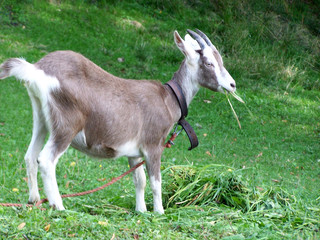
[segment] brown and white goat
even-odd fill
[[[38,166],[44,183],[44,189],[50,205],[59,210],[64,209],[57,185],[55,169],[59,158],[70,145],[88,155],[100,158],[115,158],[123,156],[128,157],[130,166],[136,165],[144,156],[153,194],[154,211],[160,213],[164,212],[161,195],[161,175],[160,171],[161,157],[165,140],[173,126],[180,119],[181,113],[177,100],[168,87],[156,81],[140,80],[128,80],[111,75],[80,54],[70,51],[59,51],[48,54],[33,65],[23,59],[17,58],[9,59],[0,66],[0,79],[13,76],[23,81],[28,91],[33,107],[33,135],[25,157],[27,169],[29,190],[29,202],[34,203],[40,200],[37,181]],[[192,37],[187,34],[184,41],[175,30],[174,39],[177,46],[185,57],[179,69],[174,75],[172,80],[181,86],[188,106],[201,86],[218,92],[235,92],[235,82],[223,65],[222,57],[211,42],[201,31],[195,32],[188,30]],[[133,178],[136,190],[136,211],[146,211],[144,193],[146,178],[142,165],[133,172]],[[49,133],[48,141],[44,144],[47,133]]]

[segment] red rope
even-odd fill
[[[130,173],[145,163],[145,161],[143,161],[141,162],[124,173],[117,177],[112,179],[111,181],[105,184],[104,185],[94,189],[78,193],[68,194],[62,195],[61,198],[65,198],[72,197],[81,196],[96,192],[105,188],[111,185]],[[22,207],[24,206],[29,207],[33,207],[35,205],[30,204],[25,204],[7,203],[0,203],[0,206],[9,207]],[[39,206],[43,203],[48,201],[49,200],[45,198],[43,199],[42,199],[35,204],[36,207],[38,207],[42,210],[46,210],[45,208],[41,208]]]
[[[164,146],[166,148],[171,148],[172,146],[173,145],[174,145],[173,141],[174,141],[178,134],[175,132],[171,135],[171,137],[170,138]]]

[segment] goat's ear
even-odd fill
[[[183,52],[184,50],[184,41],[181,37],[177,31],[175,31],[174,34],[174,40],[178,48]]]
[[[193,59],[198,57],[199,56],[197,52],[196,52],[192,46],[182,39],[178,32],[176,30],[174,33],[174,40],[177,46],[180,50],[186,57],[186,58]]]

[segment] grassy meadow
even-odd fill
[[[183,36],[187,29],[199,29],[206,33],[222,54],[226,68],[237,82],[237,92],[247,104],[230,99],[242,125],[240,130],[225,95],[201,89],[190,106],[188,120],[198,134],[200,146],[188,152],[189,143],[186,134],[179,135],[172,148],[164,151],[162,162],[164,216],[152,213],[152,197],[150,186],[146,187],[146,200],[149,213],[135,213],[135,191],[130,175],[104,190],[91,195],[63,200],[66,211],[61,212],[50,209],[44,211],[34,208],[0,207],[0,239],[278,239],[320,239],[320,16],[320,4],[318,0],[302,1],[223,0],[209,1],[186,0],[112,1],[82,0],[66,1],[0,0],[0,63],[11,57],[23,57],[30,62],[35,62],[48,53],[57,50],[72,50],[81,53],[110,73],[124,78],[139,79],[156,79],[164,83],[170,79],[184,58],[173,42],[173,33],[176,29]],[[26,203],[28,199],[25,164],[23,159],[32,135],[32,111],[26,88],[18,81],[11,78],[0,81],[0,202]],[[127,159],[109,160],[93,159],[71,148],[60,159],[57,169],[57,177],[60,193],[64,194],[83,191],[100,186],[128,169]],[[40,195],[45,198],[41,179],[39,175]]]

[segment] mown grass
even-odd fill
[[[29,62],[35,62],[47,53],[55,50],[68,49],[80,52],[111,73],[125,78],[169,80],[178,67],[183,57],[174,44],[172,35],[175,29],[183,35],[187,28],[193,29],[198,28],[207,33],[223,55],[226,67],[236,80],[239,94],[246,101],[246,106],[231,99],[243,127],[240,131],[224,95],[201,89],[191,105],[188,119],[198,134],[200,146],[192,151],[186,151],[189,144],[186,135],[180,135],[173,148],[164,152],[163,158],[164,202],[166,214],[161,216],[151,213],[139,214],[134,212],[134,188],[130,176],[106,189],[93,195],[63,200],[67,211],[62,212],[33,209],[0,208],[0,238],[19,239],[55,238],[174,239],[261,239],[319,239],[320,156],[319,152],[320,114],[319,93],[320,86],[319,61],[320,52],[319,35],[319,6],[316,1],[173,1],[17,1],[0,1],[0,62],[10,57],[24,56]],[[19,82],[9,79],[0,82],[0,202],[26,202],[28,197],[25,168],[23,158],[31,137],[32,113],[26,90]],[[128,168],[127,159],[103,160],[92,159],[70,148],[57,166],[58,183],[62,194],[87,190],[103,184]],[[148,209],[152,211],[152,195],[148,186],[146,197]]]

